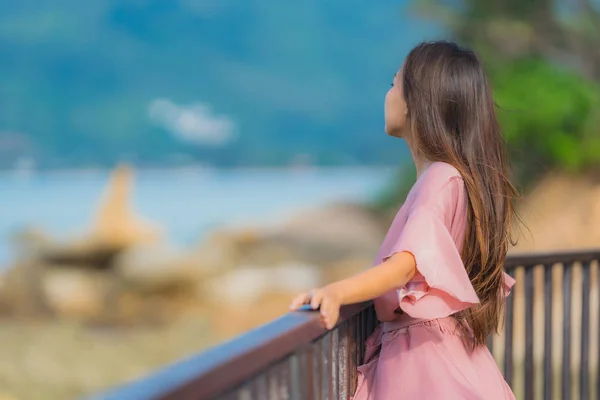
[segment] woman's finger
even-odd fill
[[[327,329],[332,329],[335,325],[337,321],[339,313],[339,306],[331,301],[326,297],[322,299],[321,308],[321,318],[324,324]]]
[[[292,302],[290,307],[292,310],[296,310],[302,306],[302,305],[307,304],[310,302],[311,298],[311,294],[312,293],[308,292],[299,295],[294,298]]]
[[[331,320],[331,316],[332,312],[331,308],[331,304],[328,298],[324,297],[322,301],[321,306],[320,313],[323,321],[326,328],[329,329],[330,324]]]
[[[329,313],[329,300],[326,298],[328,297],[324,297],[321,302],[321,304],[320,313],[323,318],[327,318],[327,317]]]
[[[323,295],[321,290],[317,290],[312,292],[312,297],[310,301],[311,307],[312,309],[316,309],[320,306],[323,299]]]

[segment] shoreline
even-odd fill
[[[368,165],[310,166],[302,167],[288,166],[274,167],[264,166],[234,167],[191,166],[171,167],[167,166],[161,167],[147,167],[149,166],[138,167],[132,165],[133,170],[138,174],[153,173],[165,174],[178,173],[207,175],[229,173],[288,173],[309,174],[317,172],[327,172],[356,171],[360,172],[379,171],[385,171],[390,172],[403,167],[400,165]],[[11,178],[20,177],[25,178],[47,176],[95,176],[108,174],[115,169],[114,168],[69,168],[29,170],[7,169],[0,169],[0,178]]]
[[[162,226],[167,236],[166,241],[182,247],[193,246],[208,236],[213,230],[253,227],[260,230],[315,209],[326,207],[339,202],[368,203],[375,190],[380,190],[392,176],[394,170],[389,167],[338,167],[298,169],[261,167],[246,169],[235,168],[210,170],[169,168],[135,170],[135,194],[132,198],[136,209]],[[73,234],[77,235],[92,215],[99,202],[111,170],[54,170],[22,175],[0,171],[0,185],[8,190],[8,202],[14,201],[16,214],[0,222],[0,272],[4,272],[14,259],[9,240],[10,233],[29,226],[40,226],[57,238],[68,238]],[[50,205],[36,205],[40,196],[64,200]],[[160,190],[156,191],[163,183],[170,187],[171,196]],[[52,189],[51,182],[60,182],[61,192],[55,193]],[[245,197],[243,201],[234,199],[236,194],[242,193]],[[23,195],[31,192],[33,196],[26,200]],[[200,200],[196,201],[188,200],[189,195]],[[79,189],[65,192],[71,186]],[[77,202],[67,200],[77,198]],[[67,207],[75,207],[68,212]]]

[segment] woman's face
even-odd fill
[[[407,123],[407,117],[408,111],[406,102],[404,97],[402,83],[402,67],[395,75],[393,81],[392,86],[386,94],[384,106],[385,122],[385,132],[389,135],[395,137],[404,137],[405,130]]]

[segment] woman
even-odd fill
[[[331,330],[337,322],[341,305],[374,299],[378,319],[383,322],[368,340],[364,364],[360,368],[355,400],[430,399],[515,399],[486,346],[486,338],[497,331],[503,316],[505,298],[514,282],[502,269],[510,241],[510,229],[513,210],[511,200],[516,192],[507,177],[507,164],[503,141],[497,121],[492,93],[481,62],[473,52],[448,42],[422,43],[412,50],[397,73],[385,100],[385,128],[388,135],[405,139],[409,147],[417,170],[417,180],[393,222],[377,256],[375,266],[358,275],[297,296],[292,303],[292,310],[306,303],[319,310],[325,326]]]

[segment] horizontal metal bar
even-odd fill
[[[203,400],[212,398],[240,386],[245,382],[259,375],[285,358],[299,352],[326,333],[317,312],[297,312],[291,313],[268,324],[253,330],[229,342],[166,367],[140,380],[89,398],[97,400],[107,400],[120,399],[125,400],[154,399],[158,400],[185,399]],[[526,270],[536,265],[549,265],[561,263],[568,267],[575,262],[588,262],[600,259],[600,249],[576,252],[513,254],[506,258],[505,267],[512,275],[516,267],[523,266]],[[365,338],[372,330],[374,324],[373,309],[369,310],[369,316],[363,313],[371,306],[370,302],[354,305],[344,306],[341,311],[340,325],[349,320],[357,322],[361,321],[361,326],[350,325],[347,332],[355,332],[361,343],[357,343],[349,349],[349,360],[362,357],[361,349]],[[507,338],[507,346],[512,351],[510,344],[511,334]],[[511,298],[510,296],[507,311],[510,316]],[[507,329],[512,328],[512,321],[508,320]],[[346,379],[339,376],[339,382]],[[513,365],[507,365],[509,371]]]
[[[548,265],[561,263],[564,264],[571,264],[577,262],[590,262],[596,260],[600,260],[600,249],[594,249],[592,250],[588,250],[568,252],[540,253],[517,253],[509,255],[506,260],[504,265],[506,269],[510,269],[521,266],[526,268],[538,265]]]
[[[155,399],[166,400],[175,399],[179,400],[192,399],[196,400],[209,399],[238,385],[245,380],[257,375],[263,370],[286,356],[291,354],[303,345],[308,344],[328,332],[322,325],[318,312],[305,310],[288,314],[272,322],[240,336],[229,342],[193,356],[186,360],[180,361],[140,380],[89,398],[91,400],[126,400]],[[367,302],[343,307],[340,314],[340,324],[369,307],[371,303]]]

